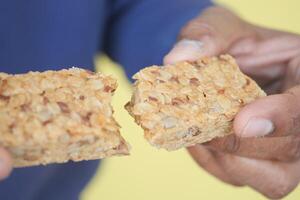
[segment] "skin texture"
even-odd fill
[[[11,174],[12,168],[12,161],[11,157],[7,151],[5,149],[1,148],[0,149],[0,180],[2,180],[9,176],[10,172]]]
[[[280,198],[285,196],[297,186],[300,180],[300,84],[300,35],[259,27],[246,22],[225,8],[217,7],[210,7],[199,16],[192,20],[182,29],[178,42],[164,59],[165,64],[186,60],[192,61],[204,56],[211,56],[225,53],[229,53],[235,57],[243,72],[254,78],[269,95],[246,106],[239,112],[234,121],[234,128],[235,134],[224,138],[216,139],[208,143],[188,148],[188,150],[197,163],[208,172],[227,183],[238,186],[248,185],[269,198]],[[265,124],[263,128],[258,124]]]

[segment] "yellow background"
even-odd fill
[[[184,150],[169,153],[163,150],[158,150],[150,146],[143,138],[143,133],[141,129],[133,123],[133,121],[122,107],[130,98],[131,88],[123,73],[122,69],[112,64],[106,59],[97,59],[96,64],[101,66],[100,70],[107,74],[112,74],[118,79],[119,87],[114,98],[113,104],[115,111],[115,116],[122,127],[121,133],[132,146],[131,156],[110,158],[105,160],[97,174],[82,195],[82,200],[117,200],[121,199],[136,200],[179,200],[186,199],[190,200],[199,199],[226,199],[230,200],[241,199],[245,200],[262,199],[266,199],[262,196],[249,188],[236,188],[222,183],[197,167],[193,161]],[[227,0],[223,0],[219,2],[233,9],[244,18],[254,23],[267,26],[291,31],[300,33],[300,11],[300,0]],[[291,200],[300,199],[300,191],[297,189],[285,199]]]

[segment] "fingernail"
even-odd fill
[[[241,135],[241,137],[256,137],[265,136],[272,133],[274,130],[274,124],[269,120],[263,118],[259,118],[255,117],[254,118],[250,118],[246,125],[243,129]]]
[[[201,50],[203,46],[203,43],[202,42],[197,40],[196,40],[185,39],[181,40],[174,46],[179,47],[186,48],[190,48],[198,50]]]
[[[186,39],[182,39],[184,40],[179,41],[167,55],[165,56],[164,61],[167,64],[172,64],[176,62],[187,60],[194,60],[198,59],[201,54],[203,46],[203,43],[200,41]]]

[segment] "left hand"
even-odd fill
[[[300,180],[300,70],[300,36],[295,34],[273,30],[252,25],[239,18],[228,10],[220,7],[212,7],[203,12],[200,16],[194,19],[183,28],[180,37],[181,39],[164,59],[164,63],[172,63],[184,60],[195,60],[201,57],[217,55],[223,53],[229,53],[235,57],[243,72],[255,79],[265,91],[272,95],[257,100],[244,107],[236,116],[234,122],[234,128],[235,134],[224,138],[218,138],[204,145],[199,145],[189,148],[189,151],[199,165],[218,178],[233,185],[248,185],[270,198],[280,198],[286,195],[296,187]]]

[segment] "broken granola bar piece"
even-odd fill
[[[119,134],[119,127],[113,117],[113,111],[110,104],[113,93],[117,86],[116,81],[109,76],[105,76],[99,73],[95,73],[78,68],[71,68],[67,70],[38,72],[30,72],[25,74],[11,75],[0,72],[0,146],[5,148],[10,152],[13,157],[15,167],[20,167],[54,163],[62,163],[70,160],[77,161],[104,158],[105,157],[115,155],[124,155],[128,154],[128,147],[125,141]]]
[[[145,137],[152,145],[169,150],[174,150],[183,147],[205,142],[211,140],[216,137],[221,137],[233,133],[233,121],[235,116],[242,107],[256,99],[266,95],[255,82],[241,72],[234,59],[228,55],[223,55],[218,57],[206,58],[201,59],[195,62],[183,62],[173,65],[148,67],[135,74],[134,92],[131,101],[127,103],[126,108],[138,124],[144,129]]]

